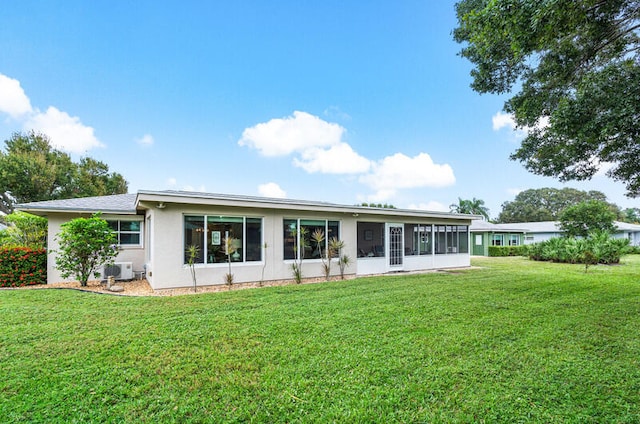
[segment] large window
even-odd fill
[[[119,246],[141,246],[141,233],[142,221],[136,220],[107,220],[109,227],[116,233]]]
[[[211,264],[218,263],[226,263],[228,259],[225,248],[225,240],[230,239],[233,253],[229,256],[232,262],[253,262],[262,260],[262,218],[223,216],[186,215],[184,219],[184,247],[185,253],[184,262],[188,263],[188,247],[194,245],[198,247],[199,251],[195,262]]]
[[[468,226],[452,226],[438,225],[434,227],[435,231],[434,241],[435,243],[435,254],[469,253],[469,239]]]
[[[300,219],[283,219],[283,225],[284,259],[318,259],[325,256],[328,246],[328,242],[332,238],[340,239],[339,226],[339,221]],[[321,232],[324,238],[319,247],[317,242],[313,240],[313,234]],[[298,247],[303,245],[304,249]]]
[[[414,255],[430,255],[432,252],[432,235],[431,233],[432,229],[431,225],[417,224],[405,224],[405,255],[411,256]]]
[[[519,235],[515,234],[511,234],[509,237],[509,245],[512,246],[516,246],[520,245],[520,239]]]
[[[493,234],[491,237],[491,245],[494,246],[504,246],[505,244],[504,237],[506,236],[503,234]]]

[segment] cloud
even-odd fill
[[[260,195],[264,197],[277,198],[286,198],[286,192],[277,184],[273,182],[258,185],[258,191]]]
[[[499,131],[507,127],[511,132],[514,138],[518,141],[526,137],[529,132],[533,129],[543,130],[548,127],[550,122],[548,116],[544,116],[540,118],[534,127],[526,127],[518,128],[513,114],[504,113],[499,111],[492,118],[492,127],[494,131]]]
[[[293,116],[273,119],[265,123],[260,123],[253,127],[247,128],[243,131],[242,138],[237,142],[241,146],[247,146],[255,149],[265,156],[283,156],[298,152],[302,152],[310,148],[316,148],[329,147],[340,143],[345,129],[337,124],[327,122],[306,112],[294,111]]]
[[[492,126],[494,131],[498,131],[501,129],[506,127],[514,131],[516,127],[516,123],[512,114],[503,113],[499,111],[492,118]]]
[[[169,178],[168,177],[166,184],[170,187],[176,187],[177,185],[177,179],[173,177]]]
[[[351,120],[351,116],[348,114],[344,112],[337,106],[330,106],[323,111],[323,115],[330,119]]]
[[[152,146],[154,143],[154,139],[152,135],[148,134],[144,134],[141,138],[136,138],[135,141],[138,144],[145,147]]]
[[[397,153],[373,164],[372,172],[360,177],[360,182],[367,185],[376,191],[375,198],[380,202],[393,196],[400,189],[425,187],[440,188],[455,184],[455,178],[452,168],[447,164],[436,164],[427,153],[421,153],[414,157],[409,157],[401,153]]]
[[[432,211],[445,212],[449,212],[449,207],[439,202],[435,201],[430,201],[426,203],[412,204],[408,205],[408,209],[419,210]]]
[[[509,195],[516,196],[521,192],[525,190],[524,189],[518,188],[508,188],[506,191]]]
[[[50,138],[52,146],[64,151],[81,154],[91,149],[104,146],[94,134],[94,129],[83,124],[78,117],[73,117],[53,106],[49,106],[45,112],[31,106],[30,100],[22,88],[18,80],[0,74],[0,113],[5,113],[22,124],[23,130],[41,132],[45,134]]]
[[[275,119],[245,129],[238,145],[256,149],[264,156],[276,156],[293,155],[292,164],[310,173],[359,175],[358,181],[374,190],[374,194],[368,196],[368,202],[383,202],[394,196],[400,189],[424,187],[444,187],[456,183],[452,168],[447,164],[436,164],[427,153],[421,153],[413,158],[400,153],[390,156],[378,161],[373,161],[359,154],[347,143],[342,138],[347,131],[338,124],[330,123],[308,113],[297,111],[290,117]]]
[[[295,166],[302,168],[309,173],[346,174],[357,174],[367,172],[371,166],[371,162],[358,154],[347,143],[340,143],[327,149],[315,148],[311,148],[304,151],[300,154],[300,159],[294,158],[293,162]]]
[[[32,112],[32,107],[29,98],[27,97],[18,80],[10,78],[0,73],[0,112],[8,114],[12,119],[17,119]]]
[[[24,124],[25,129],[32,129],[50,136],[51,144],[56,148],[70,152],[82,154],[93,148],[105,146],[94,136],[94,129],[81,123],[79,117],[73,117],[65,112],[61,111],[51,105],[45,113],[38,112],[32,115]]]

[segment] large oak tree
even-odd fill
[[[10,139],[5,141],[5,149],[0,151],[0,211],[10,213],[16,203],[126,193],[129,185],[121,174],[110,172],[106,164],[88,157],[82,158],[79,163],[74,163],[69,155],[52,147],[49,139],[45,134],[33,132],[25,133],[14,133]]]
[[[528,130],[528,134],[511,158],[522,162],[527,169],[537,174],[558,177],[561,181],[590,179],[602,166],[607,166],[609,176],[626,184],[627,194],[633,197],[640,195],[640,52],[640,1],[620,0],[578,0],[570,1],[548,0],[463,0],[456,4],[458,27],[454,29],[454,40],[465,45],[459,53],[474,64],[472,88],[479,93],[514,94],[505,104],[505,111],[512,114],[519,128]]]

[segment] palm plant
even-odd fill
[[[450,205],[450,211],[452,212],[466,214],[474,214],[483,216],[485,220],[489,220],[489,209],[485,206],[485,202],[480,199],[476,199],[475,197],[469,201],[458,197],[458,202],[456,205],[455,203]]]
[[[228,273],[225,274],[225,281],[229,288],[230,289],[233,283],[234,277],[231,271],[231,257],[237,250],[237,239],[234,238],[227,235],[224,240],[225,253],[227,257],[228,267]]]

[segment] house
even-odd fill
[[[517,228],[526,228],[526,233],[524,239],[524,244],[531,244],[547,240],[554,237],[559,237],[563,235],[562,231],[559,227],[559,222],[555,221],[544,221],[542,222],[534,222],[516,223],[500,224],[504,229]],[[640,246],[640,225],[616,221],[614,224],[616,228],[612,236],[615,238],[627,238],[632,246]]]
[[[551,238],[563,236],[563,232],[559,227],[559,222],[555,221],[531,222],[516,223],[494,224],[485,221],[475,220],[470,227],[471,239],[473,244],[472,251],[472,255],[488,255],[488,246],[499,246],[529,244],[545,241]],[[627,238],[632,246],[640,246],[640,225],[621,222],[614,222],[616,229],[612,236],[615,238]]]
[[[502,224],[496,224],[481,220],[474,220],[470,227],[472,246],[472,254],[480,256],[488,256],[488,252],[489,246],[516,246],[524,244],[525,234],[527,230],[523,226],[517,227],[513,227]]]
[[[108,196],[36,202],[17,205],[16,209],[48,218],[48,283],[63,281],[55,265],[56,236],[62,224],[72,219],[100,212],[118,236],[119,252],[116,262],[136,273],[144,272],[153,290],[192,286],[187,250],[189,246],[198,246],[195,268],[199,286],[223,284],[229,268],[223,245],[228,236],[233,242],[235,251],[231,256],[231,271],[237,283],[292,279],[291,264],[301,259],[303,278],[324,276],[321,257],[327,249],[327,240],[334,236],[345,243],[343,253],[352,259],[345,273],[352,275],[362,275],[470,266],[469,224],[479,216],[441,212],[363,207],[309,201],[175,191],[152,191],[142,190],[137,193]],[[310,243],[305,249],[300,249],[300,234],[312,235],[317,229],[326,236],[321,244]],[[337,262],[332,268],[333,276],[339,272]]]

